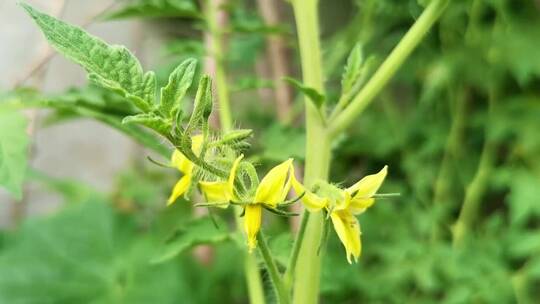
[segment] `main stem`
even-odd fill
[[[310,215],[307,221],[299,252],[300,258],[296,264],[294,279],[293,303],[318,303],[318,297],[320,280],[321,258],[318,254],[323,228],[323,216],[321,211]],[[303,83],[323,93],[323,78],[319,36],[319,24],[318,19],[317,0],[293,0],[293,5],[298,35],[303,77]],[[305,102],[306,118],[306,157],[304,182],[307,187],[311,187],[317,179],[325,180],[328,176],[331,155],[329,138],[318,111],[310,100],[306,98]]]
[[[331,122],[327,131],[315,106],[307,99],[305,100],[306,116],[306,161],[304,182],[310,188],[317,179],[327,180],[331,158],[330,139],[345,130],[382,89],[419,43],[447,5],[450,0],[433,0],[413,26],[400,42],[366,85],[354,98],[349,106]],[[318,254],[323,228],[323,217],[322,212],[312,213],[307,222],[300,250],[300,256],[295,269],[293,302],[300,304],[309,304],[318,302],[320,280],[321,258]],[[306,85],[323,92],[323,78],[319,36],[317,0],[292,0],[297,28],[302,67],[303,80]]]

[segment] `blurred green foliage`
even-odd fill
[[[348,184],[388,163],[390,171],[384,192],[401,192],[398,199],[382,200],[360,219],[363,232],[363,253],[358,265],[347,265],[340,243],[333,233],[323,254],[322,303],[537,303],[540,298],[540,79],[540,8],[535,1],[515,0],[452,1],[439,22],[394,79],[344,137],[336,139],[331,181]],[[162,208],[175,171],[158,170],[139,163],[119,176],[113,194],[105,195],[33,173],[28,176],[63,194],[67,204],[53,216],[28,220],[15,230],[0,233],[0,303],[243,303],[247,301],[238,236],[224,232],[230,215],[217,213],[218,230],[208,218],[193,221],[190,208],[183,201],[167,209]],[[279,27],[266,27],[255,12],[255,2],[236,0],[227,7],[231,17],[229,55],[225,60],[234,90],[232,100],[236,122],[256,130],[254,149],[262,166],[269,166],[287,157],[303,158],[305,141],[299,117],[286,124],[276,122],[272,104],[260,104],[257,89],[270,86],[267,80],[255,75],[254,65],[264,52],[264,37],[280,33],[295,49],[292,19]],[[342,70],[348,55],[358,42],[362,45],[364,58],[371,58],[377,67],[410,26],[427,1],[374,0],[326,1],[320,3],[328,103],[338,101]],[[156,139],[136,126],[120,124],[121,117],[132,112],[120,98],[92,87],[50,96],[20,91],[4,94],[2,100],[14,106],[27,103],[54,109],[48,122],[57,123],[67,118],[92,117],[119,129],[165,156]],[[137,1],[108,17],[180,17],[192,19],[190,35],[171,37],[164,47],[162,69],[168,71],[187,55],[203,58],[202,31],[205,27],[195,3],[188,1]],[[284,262],[291,244],[288,221],[274,217],[265,226],[278,261]],[[210,265],[204,265],[187,249],[204,242],[217,243]],[[12,140],[3,140],[4,128],[0,128],[0,148]],[[153,258],[166,256],[164,263],[149,263]],[[183,4],[176,13],[170,11],[175,2]],[[192,227],[203,230],[199,233],[185,234]],[[2,184],[12,185],[0,174]],[[293,77],[300,78],[295,67]],[[294,57],[290,65],[298,66]]]

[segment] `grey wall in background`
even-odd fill
[[[80,120],[45,128],[37,128],[33,136],[33,151],[30,165],[54,177],[79,180],[103,191],[110,189],[116,173],[124,168],[140,151],[133,142],[119,133],[95,122],[87,120]],[[31,66],[44,52],[48,47],[41,33],[33,22],[13,0],[0,0],[0,90],[11,89],[16,80],[27,73]],[[144,58],[140,58],[143,50],[144,28],[140,23],[132,21],[96,22],[87,27],[88,31],[110,43],[125,45],[137,55],[144,64]],[[85,86],[86,78],[83,69],[59,56],[55,55],[46,69],[41,87],[45,92],[57,92],[73,86]],[[81,24],[110,4],[112,0],[67,0],[61,18],[73,24]],[[58,197],[30,183],[27,187],[27,194],[25,198],[28,204],[27,215],[43,214],[54,211],[60,201]],[[0,227],[10,224],[9,216],[13,208],[13,200],[0,188]],[[34,0],[27,2],[46,12],[51,13],[58,7],[59,0]],[[37,119],[43,116],[43,112],[37,112]],[[36,84],[35,79],[25,84]],[[151,50],[155,48],[145,48]]]

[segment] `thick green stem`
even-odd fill
[[[258,242],[258,247],[262,256],[269,274],[271,280],[273,284],[278,301],[278,303],[282,304],[286,304],[290,303],[289,293],[285,287],[279,271],[270,251],[263,234],[260,231],[257,236]]]
[[[309,188],[317,179],[327,179],[328,175],[331,156],[330,139],[338,134],[350,125],[353,121],[381,90],[420,41],[442,12],[449,0],[433,0],[425,11],[367,84],[354,98],[351,103],[330,125],[330,130],[326,130],[319,114],[314,106],[308,99],[305,103],[306,111],[306,162],[304,182]],[[306,228],[299,254],[302,258],[298,260],[295,271],[294,294],[293,303],[317,303],[320,281],[321,258],[318,254],[323,228],[323,217],[322,212],[312,213],[307,221]],[[293,0],[293,6],[297,28],[304,84],[323,92],[323,77],[319,38],[317,0]]]
[[[317,255],[322,236],[323,218],[322,212],[311,213],[307,221],[304,234],[298,236],[301,240],[299,254],[302,258],[297,261],[296,268],[288,271],[294,271],[293,303],[317,303],[320,283],[321,256]],[[323,92],[323,80],[322,65],[319,36],[317,0],[294,0],[293,5],[298,35],[302,67],[303,81],[306,85]],[[320,115],[310,100],[305,99],[306,117],[306,158],[304,182],[307,187],[311,187],[317,179],[327,180],[331,155],[329,138]]]
[[[450,0],[433,0],[402,39],[364,87],[351,102],[349,106],[331,122],[330,134],[335,135],[344,130],[356,119],[371,102],[387,83],[420,42],[431,27],[439,17]]]

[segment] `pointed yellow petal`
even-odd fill
[[[243,154],[240,154],[234,162],[231,168],[228,179],[227,183],[228,187],[228,191],[230,195],[230,199],[233,200],[237,201],[238,200],[236,197],[234,190],[234,183],[236,175],[236,172],[240,163],[244,156]]]
[[[327,206],[328,200],[324,198],[318,196],[312,192],[306,189],[293,175],[292,180],[292,186],[297,196],[304,194],[301,199],[301,201],[304,205],[310,212],[314,212],[318,211]]]
[[[349,209],[352,213],[356,215],[362,213],[368,208],[372,206],[375,202],[375,198],[358,198],[356,199],[352,199],[350,204]]]
[[[257,235],[260,229],[261,225],[262,211],[262,207],[257,204],[248,204],[245,209],[244,222],[244,226],[247,237],[248,249],[250,253],[256,248],[257,242]]]
[[[382,184],[387,174],[387,166],[384,166],[382,170],[375,174],[366,176],[346,190],[352,195],[353,195],[353,199],[365,198],[369,198],[373,196],[378,190]]]
[[[292,159],[289,159],[270,170],[262,180],[259,185],[256,191],[254,203],[263,203],[272,207],[274,207],[280,202],[282,202],[290,189],[290,183],[287,182],[287,178],[290,178],[290,174],[292,169]]]
[[[331,219],[335,230],[346,251],[347,259],[350,264],[352,263],[351,256],[355,261],[356,262],[361,252],[360,227],[358,221],[351,213],[346,210],[331,213]]]
[[[168,205],[170,205],[176,201],[178,197],[179,197],[185,193],[188,189],[191,183],[191,176],[190,174],[186,174],[176,183],[168,200],[167,206]]]
[[[215,203],[217,207],[223,208],[227,208],[229,203],[231,199],[228,184],[228,182],[219,181],[211,182],[202,181],[199,183],[201,192],[204,196],[207,203]]]

